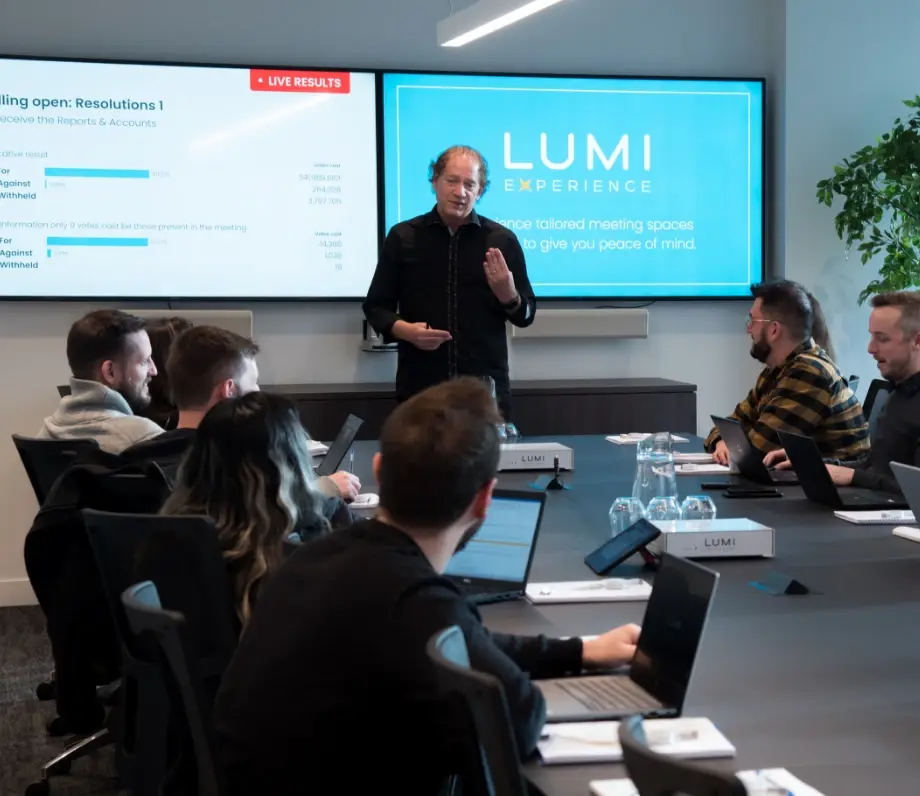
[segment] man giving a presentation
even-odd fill
[[[463,145],[447,149],[431,164],[429,177],[436,196],[436,205],[430,212],[396,224],[388,233],[363,309],[369,324],[388,341],[398,340],[397,398],[401,401],[432,385],[462,375],[493,378],[498,402],[506,421],[510,421],[510,387],[505,321],[523,328],[533,322],[537,306],[527,274],[523,251],[515,234],[502,225],[476,213],[474,207],[488,186],[487,164],[479,151]]]

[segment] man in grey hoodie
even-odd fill
[[[151,345],[142,318],[117,310],[96,310],[73,323],[67,338],[67,356],[72,375],[70,382],[71,394],[63,398],[56,412],[45,420],[39,438],[60,440],[93,439],[107,452],[119,453],[130,446],[163,433],[163,429],[152,421],[134,414],[150,403],[149,382],[157,372],[152,357]]]

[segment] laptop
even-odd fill
[[[325,455],[322,461],[315,469],[317,476],[328,476],[339,471],[342,461],[353,443],[355,437],[363,422],[361,418],[350,414],[347,418]]]
[[[913,466],[891,461],[890,465],[895,478],[915,519],[920,519],[920,468]]]
[[[533,681],[547,701],[547,722],[568,722],[619,719],[637,714],[647,717],[680,717],[719,577],[717,573],[688,560],[664,552],[648,603],[636,652],[627,674],[572,677]]]
[[[741,476],[751,481],[762,484],[775,484],[798,485],[798,475],[792,470],[783,470],[771,471],[763,462],[763,454],[752,445],[742,425],[736,420],[711,415],[711,419],[729,450],[732,460]]]
[[[803,490],[808,500],[836,509],[859,509],[863,510],[880,509],[906,508],[907,504],[903,499],[883,492],[865,489],[849,487],[838,489],[828,472],[819,449],[812,439],[795,433],[780,431],[778,436],[795,471],[798,475]]]
[[[485,522],[463,550],[456,552],[449,562],[444,574],[457,585],[469,599],[478,604],[519,599],[524,597],[545,505],[545,492],[495,489]]]

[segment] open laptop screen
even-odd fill
[[[681,709],[684,701],[718,579],[718,574],[693,562],[665,554],[655,580],[642,625],[642,630],[630,672],[631,678],[660,701],[669,706]]]
[[[316,471],[317,476],[327,476],[337,472],[345,456],[352,444],[358,431],[363,423],[362,419],[354,415],[349,415]]]
[[[491,502],[485,522],[463,551],[456,552],[444,573],[450,577],[518,583],[523,583],[527,575],[540,522],[543,505],[542,494],[531,497],[514,497],[496,494]]]

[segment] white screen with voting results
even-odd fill
[[[464,550],[454,554],[444,574],[455,577],[504,581],[523,581],[537,528],[541,505],[540,501],[503,498],[493,498],[486,521]]]

